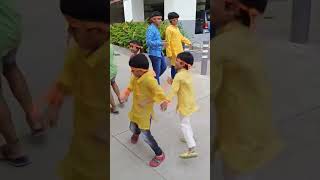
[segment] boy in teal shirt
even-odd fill
[[[116,79],[117,71],[117,66],[114,60],[114,53],[113,46],[114,45],[110,44],[110,80],[112,88],[116,94],[121,105],[123,102],[120,98],[120,91],[118,86],[115,80]],[[118,114],[119,113],[116,107],[116,105],[114,99],[112,95],[111,88],[110,90],[110,101],[111,107],[110,112],[114,114]]]
[[[21,19],[15,8],[16,0],[1,0],[0,3],[0,73],[6,78],[13,93],[25,112],[26,118],[33,135],[40,135],[44,130],[40,121],[39,114],[34,107],[32,100],[25,78],[16,63],[16,55],[21,39]],[[24,166],[29,164],[30,162],[28,158],[23,151],[15,130],[11,117],[11,113],[9,108],[2,93],[2,86],[1,77],[0,76],[0,136],[2,135],[5,141],[0,148],[0,159],[4,159],[14,166]]]

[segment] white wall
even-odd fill
[[[142,0],[124,0],[123,3],[124,9],[125,21],[136,21],[134,22],[140,21],[144,21],[144,1]]]
[[[170,12],[174,12],[178,13],[180,17],[179,20],[195,20],[196,14],[197,0],[164,0],[164,9],[165,19],[167,19],[167,14]]]

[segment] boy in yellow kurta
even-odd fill
[[[184,139],[188,147],[188,151],[184,152],[185,153],[180,154],[180,158],[186,158],[184,159],[196,157],[199,155],[195,151],[196,143],[194,137],[193,132],[190,121],[190,118],[193,113],[199,109],[196,103],[192,77],[189,71],[188,71],[191,67],[193,65],[194,59],[191,53],[187,52],[183,52],[179,54],[178,53],[175,67],[177,71],[176,77],[173,80],[172,87],[167,97],[168,102],[167,100],[161,104],[161,107],[164,111],[167,107],[167,105],[173,98],[176,94],[178,98],[177,108],[176,109],[179,114],[181,122],[181,129],[184,136]]]
[[[71,143],[67,154],[59,167],[59,173],[64,180],[100,180],[108,178],[107,173],[107,153],[108,151],[107,146],[108,140],[105,132],[104,140],[98,139],[97,136],[102,127],[107,127],[107,104],[106,99],[107,93],[107,75],[106,71],[107,67],[106,63],[107,53],[109,53],[109,44],[107,34],[109,20],[105,13],[106,2],[102,0],[89,1],[83,0],[61,0],[60,5],[61,10],[67,20],[69,28],[68,29],[75,41],[75,45],[69,48],[66,55],[65,64],[62,72],[50,94],[49,99],[49,108],[46,115],[51,122],[57,121],[57,115],[63,102],[64,96],[72,96],[74,99],[74,128]]]
[[[132,57],[129,62],[133,76],[132,76],[128,87],[127,87],[125,95],[121,98],[126,101],[131,92],[133,92],[133,102],[131,110],[129,113],[130,125],[130,129],[133,134],[131,138],[131,142],[135,144],[137,143],[140,133],[142,133],[145,142],[151,147],[154,152],[156,156],[151,160],[149,164],[152,167],[158,167],[165,158],[165,155],[161,149],[152,135],[150,129],[151,121],[154,116],[153,106],[154,108],[154,102],[160,103],[166,100],[164,92],[158,84],[151,71],[149,71],[149,63],[147,57],[143,54],[139,54]]]
[[[216,143],[216,151],[221,154],[224,164],[224,175],[226,180],[243,179],[254,179],[253,174],[255,170],[273,158],[280,150],[282,146],[274,128],[272,125],[271,96],[270,85],[267,79],[263,62],[259,47],[253,33],[250,29],[254,24],[254,17],[263,12],[266,6],[266,1],[262,0],[253,1],[243,0],[232,0],[227,2],[225,1],[216,1],[214,7],[216,28],[218,27],[217,34],[213,41],[213,61],[212,65],[213,71],[213,87],[212,89],[216,112],[216,138],[214,142]]]
[[[168,14],[168,18],[170,22],[170,25],[166,28],[165,35],[165,40],[168,44],[168,46],[166,48],[166,54],[169,59],[170,59],[171,65],[171,76],[172,80],[174,78],[176,73],[175,64],[176,58],[179,53],[183,52],[182,42],[183,43],[190,46],[191,46],[191,42],[187,38],[182,35],[178,27],[178,23],[179,15],[175,12],[171,12]]]

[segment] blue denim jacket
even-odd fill
[[[147,28],[146,35],[146,41],[148,49],[148,54],[154,56],[158,57],[162,57],[163,56],[162,49],[163,45],[159,29],[153,24],[152,24]]]

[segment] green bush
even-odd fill
[[[146,51],[147,46],[146,45],[146,33],[147,27],[150,25],[146,22],[124,22],[122,23],[116,23],[111,25],[110,33],[111,35],[111,43],[115,45],[117,45],[121,47],[127,48],[131,40],[137,40],[143,43],[143,46]],[[166,27],[170,24],[169,23],[166,19],[166,21],[164,21],[160,27],[160,31],[162,38],[163,40]],[[186,35],[181,26],[181,24],[179,24],[179,28],[181,32],[185,37]]]

